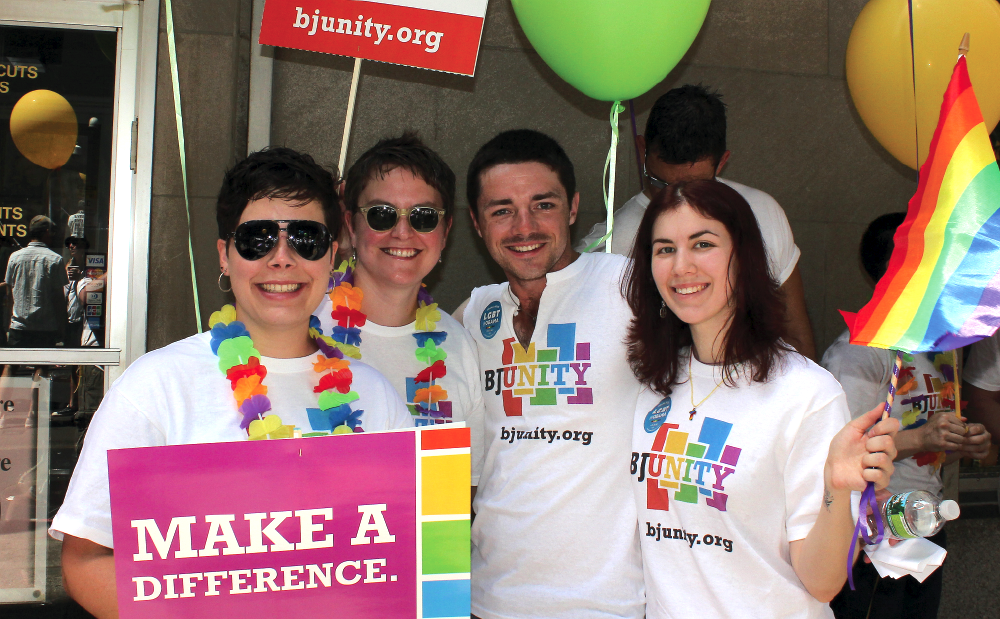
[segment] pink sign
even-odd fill
[[[264,44],[362,58],[468,75],[474,74],[488,0],[266,0],[259,42]]]
[[[422,487],[421,469],[430,469],[443,458],[466,458],[454,462],[468,470],[468,428],[451,428],[234,443],[203,444],[117,450],[108,452],[118,601],[121,617],[158,617],[212,618],[236,616],[335,616],[345,618],[416,618],[449,614],[418,612],[419,590],[439,592],[441,579],[453,584],[444,603],[469,614],[467,593],[456,599],[454,591],[468,591],[468,573],[427,575],[419,564],[421,529],[443,516],[419,516],[417,498],[440,490]],[[468,474],[448,475],[444,486],[462,488],[467,512]],[[465,524],[452,530],[467,540],[468,514],[449,517]]]

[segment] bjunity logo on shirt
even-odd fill
[[[631,460],[631,474],[637,477],[636,482],[647,484],[647,509],[669,511],[669,501],[671,491],[674,500],[697,504],[700,496],[705,498],[705,504],[726,512],[728,496],[725,492],[725,480],[735,472],[742,449],[726,443],[733,425],[710,417],[704,417],[697,441],[689,441],[689,432],[678,431],[678,424],[664,423],[657,430],[650,452],[633,452]]]
[[[576,342],[576,323],[548,324],[546,335],[546,348],[536,349],[536,342],[531,342],[526,350],[515,338],[503,339],[502,368],[484,370],[484,390],[502,396],[506,416],[521,416],[525,397],[530,405],[557,405],[563,397],[566,404],[593,404],[593,389],[588,386],[586,375],[591,366],[590,359],[590,342]]]
[[[453,415],[452,400],[436,400],[429,396],[428,389],[432,385],[428,382],[417,382],[416,377],[407,377],[405,381],[407,406],[413,418],[414,425],[419,427],[453,422]]]

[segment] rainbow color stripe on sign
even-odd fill
[[[427,619],[469,618],[471,601],[470,532],[471,472],[470,429],[458,427],[426,429],[420,432],[419,458],[420,466],[420,513],[419,585],[421,617]]]
[[[943,102],[940,118],[925,163],[921,166],[918,190],[910,201],[907,216],[895,233],[893,251],[886,274],[879,281],[872,299],[858,314],[842,312],[850,330],[852,344],[915,352],[956,349],[989,336],[1000,326],[1000,175],[985,123],[969,77],[964,55],[956,65]]]

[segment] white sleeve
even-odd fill
[[[784,480],[787,542],[792,542],[806,537],[817,519],[822,502],[824,487],[824,467],[832,438],[847,424],[850,419],[845,396],[841,393],[821,407],[806,414],[795,432],[784,470]]]
[[[989,391],[1000,391],[1000,330],[990,337],[975,343],[971,345],[968,360],[963,369],[963,378],[976,387]]]
[[[471,300],[471,296],[461,303],[451,315],[458,322],[464,326],[464,313]]]
[[[791,275],[801,254],[799,248],[795,245],[792,231],[784,211],[774,198],[762,191],[755,190],[752,205],[761,232],[772,273],[779,284],[783,284]]]
[[[634,197],[614,212],[614,218],[612,240],[612,253],[628,256],[631,251],[637,232],[645,211],[645,206],[636,202]],[[603,237],[607,231],[606,220],[602,220],[594,225],[588,235],[577,244],[576,250],[580,252],[586,252],[589,246]],[[602,243],[590,251],[595,252],[603,252],[606,244]]]
[[[887,359],[888,351],[865,346],[854,345],[839,339],[827,349],[822,358],[821,365],[839,381],[845,392],[851,417],[855,418],[869,411],[884,400],[891,375],[892,362]]]
[[[406,405],[397,392],[387,380],[382,378],[382,395],[384,400],[387,413],[386,419],[387,427],[384,429],[397,429],[414,427],[414,422],[413,417]]]
[[[107,453],[111,449],[166,445],[164,430],[154,423],[131,401],[113,387],[101,403],[90,424],[85,437],[83,449],[75,468],[64,501],[53,521],[49,533],[56,539],[63,539],[63,533],[90,540],[111,549],[113,545]]]
[[[603,237],[607,233],[606,221],[599,221],[593,225],[589,233],[577,243],[576,251],[581,252],[586,252],[588,247],[595,242]],[[592,251],[603,251],[604,247],[603,243],[593,249]]]
[[[471,484],[477,487],[482,470],[485,457],[485,406],[478,355],[478,351],[473,340],[473,348],[474,358],[468,363],[469,371],[474,371],[474,382],[469,385],[472,400],[467,414],[466,423],[470,429],[471,473]]]

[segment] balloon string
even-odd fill
[[[617,148],[619,139],[618,120],[618,114],[626,110],[620,101],[614,101],[610,112],[611,136],[611,143],[604,167],[604,172],[602,180],[602,187],[606,209],[606,234],[589,245],[584,251],[589,252],[604,243],[606,253],[611,253],[614,215],[614,202],[617,153]]]
[[[183,191],[187,222],[187,228],[188,236],[187,241],[196,324],[198,334],[203,330],[202,325],[192,240],[190,206],[188,190],[185,144],[182,113],[174,28],[172,13],[172,0],[165,0],[168,51],[173,91],[174,106],[181,170]]]
[[[639,180],[640,191],[644,190],[644,166],[638,142],[638,137],[636,125],[636,120],[634,108],[634,100],[630,99],[629,102],[629,107],[631,126],[636,157]]]

